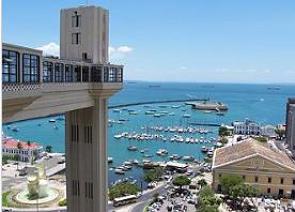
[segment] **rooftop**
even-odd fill
[[[231,164],[253,156],[257,156],[258,155],[287,168],[295,170],[295,162],[290,158],[283,152],[276,149],[272,148],[267,144],[259,142],[252,138],[249,138],[244,140],[239,143],[221,148],[215,150],[213,162],[213,168],[214,168]]]
[[[28,143],[28,142],[18,140],[11,138],[2,138],[2,148],[11,149],[18,149],[18,143],[20,143],[22,147],[22,149],[29,149],[34,150],[32,149],[37,149],[41,146],[39,144],[31,142],[29,146]]]

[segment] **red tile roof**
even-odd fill
[[[18,143],[21,143],[22,149],[36,149],[40,147],[40,145],[36,143],[31,142],[29,146],[28,143],[24,141],[17,140],[12,138],[2,138],[2,148],[11,149],[18,149]]]

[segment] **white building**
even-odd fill
[[[26,162],[28,162],[32,160],[34,158],[39,158],[41,155],[43,148],[43,147],[36,143],[30,143],[22,141],[17,140],[12,138],[2,138],[2,155],[12,156],[12,157],[17,155],[19,156],[19,160]]]
[[[244,121],[236,121],[232,124],[234,128],[234,134],[247,135],[260,135],[261,133],[261,127],[258,123],[251,121],[247,119]]]
[[[277,136],[276,131],[276,127],[272,125],[264,125],[266,126],[262,126],[261,129],[261,134],[262,136],[266,136],[272,138],[276,138]]]

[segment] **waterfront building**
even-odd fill
[[[34,142],[28,142],[22,141],[7,137],[2,137],[2,155],[10,156],[13,157],[18,156],[20,161],[27,162],[31,161],[32,160],[40,158],[42,154],[43,148],[43,147],[38,144]]]
[[[3,123],[29,119],[63,113],[65,114],[65,136],[67,195],[67,211],[72,212],[86,211],[91,212],[106,212],[108,200],[107,193],[108,165],[107,146],[108,98],[121,89],[123,84],[123,66],[110,64],[108,60],[108,46],[109,36],[108,32],[109,14],[107,10],[100,7],[90,6],[85,6],[61,10],[60,31],[60,58],[43,56],[43,51],[11,44],[3,44],[3,71],[2,75],[3,79],[2,91],[3,101]]]
[[[244,121],[236,121],[232,123],[232,124],[234,128],[234,134],[245,135],[260,135],[261,133],[261,128],[259,124],[253,121],[247,119]]]
[[[294,153],[295,153],[295,98],[289,98],[287,103],[286,112],[286,140],[290,150]]]
[[[262,136],[266,136],[270,138],[276,138],[277,136],[276,131],[276,127],[272,125],[264,125],[266,126],[261,126],[261,130],[260,131]]]
[[[268,144],[259,142],[252,138],[249,138],[236,144],[216,149],[214,153],[212,169],[213,169],[213,188],[219,192],[221,191],[220,178],[226,175],[237,175],[242,177],[246,183],[251,185],[258,189],[261,194],[274,196],[295,198],[295,163],[286,153],[281,151],[275,147]]]

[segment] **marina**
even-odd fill
[[[210,148],[222,145],[217,141],[218,128],[221,123],[225,123],[229,124],[233,120],[243,119],[248,116],[267,123],[277,123],[281,121],[281,116],[266,116],[265,113],[271,113],[274,109],[281,108],[277,103],[273,104],[273,98],[270,98],[262,92],[271,92],[264,86],[257,86],[251,87],[244,85],[235,86],[231,85],[215,85],[214,89],[219,89],[222,94],[215,95],[207,93],[202,86],[195,87],[191,84],[173,84],[169,85],[164,83],[161,88],[167,97],[167,99],[176,100],[178,99],[187,100],[184,96],[193,90],[195,95],[201,97],[208,96],[212,99],[224,102],[230,106],[230,110],[221,115],[216,111],[198,110],[192,109],[190,105],[186,105],[185,102],[170,102],[150,104],[143,104],[132,106],[126,106],[110,108],[109,113],[108,144],[109,184],[113,183],[119,180],[131,177],[139,182],[141,181],[145,169],[153,167],[155,163],[159,162],[164,163],[177,161],[184,164],[189,163],[196,164],[201,163],[211,157]],[[52,145],[54,152],[64,152],[64,118],[61,114],[57,116],[14,123],[2,126],[5,134],[18,139],[35,141],[40,142],[43,146]],[[144,83],[139,83],[135,84],[130,84],[117,96],[112,99],[110,104],[113,106],[124,105],[123,102],[153,102],[153,100],[162,99],[163,94],[159,95],[157,92],[144,90]],[[256,98],[255,107],[249,109],[243,102],[248,101],[253,102]],[[124,170],[129,167],[122,167],[125,161],[133,161],[134,165],[125,171]],[[248,94],[252,89],[259,90],[261,94],[249,97]],[[281,91],[293,93],[295,88],[291,87],[287,89],[282,87]],[[277,99],[278,102],[284,103],[286,96],[280,95]],[[138,90],[142,90],[142,92],[135,95],[130,95],[133,89]],[[160,154],[159,149],[166,149],[169,154]],[[134,146],[138,149],[134,151],[128,150],[128,146]],[[184,161],[183,158],[187,160],[189,156],[194,157],[193,161]],[[183,118],[184,114],[190,114],[190,118]],[[120,172],[114,170],[119,167],[123,168]],[[242,95],[243,91],[247,89],[247,95]],[[145,96],[145,92],[150,92],[151,96]],[[160,117],[154,117],[154,114],[161,114]],[[237,89],[238,93],[228,91]],[[282,110],[277,114],[282,114],[286,111]],[[49,122],[52,118],[56,122]],[[143,182],[143,187],[148,186]],[[265,101],[259,101],[262,97]],[[184,88],[177,90],[173,88]],[[132,115],[135,111],[136,115]],[[235,101],[231,100],[233,97]]]

